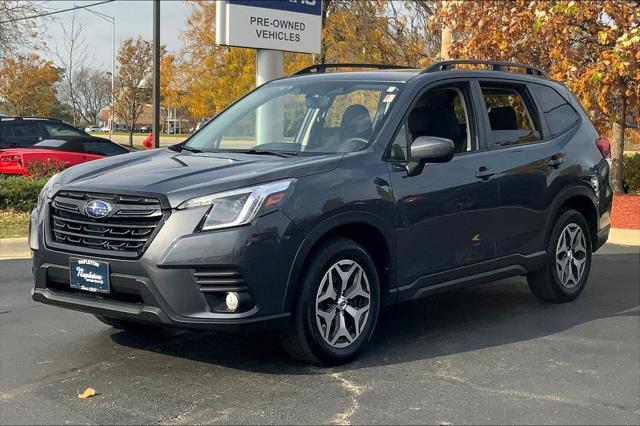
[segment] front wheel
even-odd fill
[[[326,243],[318,249],[303,271],[303,280],[297,295],[290,328],[282,337],[283,346],[294,357],[305,362],[317,364],[338,364],[350,361],[362,351],[373,333],[377,321],[380,303],[380,289],[378,276],[371,257],[363,247],[351,240],[336,238]]]
[[[590,272],[592,253],[592,245],[588,226],[582,214],[575,210],[570,209],[562,212],[557,219],[549,238],[546,263],[543,269],[529,274],[527,278],[530,288],[534,295],[544,301],[559,302],[566,302],[571,301],[578,297],[585,287]]]

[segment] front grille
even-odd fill
[[[195,282],[199,287],[201,292],[213,292],[246,291],[247,287],[241,274],[236,268],[216,268],[214,269],[196,269],[194,273]]]
[[[109,194],[87,193],[72,191],[60,191],[52,200],[50,212],[50,234],[52,242],[72,247],[82,251],[86,248],[92,252],[97,251],[132,256],[140,255],[155,234],[163,215],[159,200],[150,197]],[[104,218],[96,219],[88,216],[85,212],[85,206],[93,200],[100,200],[108,202],[112,207],[108,215]]]

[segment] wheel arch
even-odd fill
[[[306,264],[320,246],[330,238],[339,237],[351,239],[364,247],[372,258],[380,280],[382,303],[385,303],[390,285],[393,281],[393,275],[395,260],[393,256],[394,244],[389,230],[383,221],[374,214],[363,212],[338,214],[316,225],[307,235],[297,251],[289,273],[283,304],[284,312],[290,311],[299,285],[299,280]]]
[[[552,229],[558,216],[563,210],[568,208],[573,209],[581,213],[587,222],[589,228],[590,238],[592,245],[592,249],[596,247],[598,240],[597,232],[599,227],[599,218],[597,206],[597,198],[593,190],[585,186],[576,186],[570,188],[559,195],[554,201],[546,226],[545,241],[548,241]]]

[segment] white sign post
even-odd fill
[[[216,7],[216,44],[240,47],[256,48],[256,82],[257,86],[284,75],[284,51],[319,54],[321,50],[322,8],[321,0],[218,0]],[[276,105],[269,101],[269,105],[259,108],[256,119],[256,144],[267,143],[281,140],[284,122],[283,105]]]

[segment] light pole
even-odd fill
[[[116,56],[115,27],[115,17],[111,16],[86,8],[85,10],[106,21],[112,23],[112,59],[111,82],[111,98],[110,107],[109,130],[109,139],[111,140],[112,136],[113,126],[114,109],[115,97],[115,68]]]

